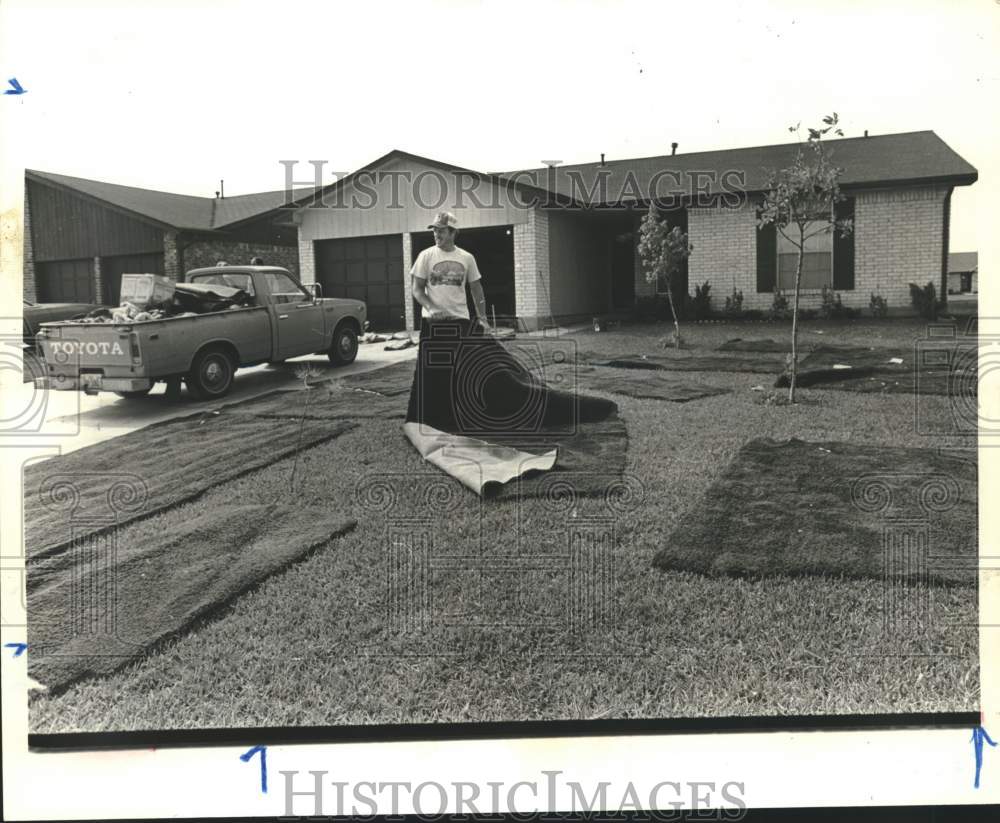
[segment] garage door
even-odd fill
[[[402,235],[396,234],[318,241],[315,249],[316,279],[322,286],[324,296],[364,300],[367,305],[367,315],[373,330],[392,331],[405,328],[403,264],[402,257]]]
[[[102,300],[109,305],[119,305],[121,278],[123,273],[139,273],[164,274],[164,259],[162,253],[146,253],[148,254],[109,256],[101,259],[101,269],[104,294]]]
[[[95,302],[93,283],[92,258],[41,262],[35,264],[36,287],[38,302],[45,303],[78,302],[86,303]]]

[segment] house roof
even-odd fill
[[[551,194],[532,180],[526,179],[518,181],[510,180],[500,173],[485,173],[417,155],[398,149],[394,149],[351,173],[324,187],[321,191],[317,190],[312,197],[303,198],[300,202],[300,208],[306,208],[320,196],[325,196],[350,183],[364,173],[373,172],[394,161],[400,159],[419,163],[448,172],[454,172],[473,176],[485,182],[492,182],[501,187],[512,186],[542,195]],[[569,199],[554,193],[559,203],[569,203]]]
[[[978,269],[978,252],[961,252],[957,253],[949,253],[948,258],[948,273],[970,272]]]
[[[651,181],[662,198],[672,192],[688,194],[697,191],[699,185],[710,194],[732,191],[755,192],[765,189],[768,170],[786,167],[793,161],[799,143],[785,144],[630,159],[555,167],[554,186],[548,167],[501,173],[508,178],[527,181],[577,199],[592,190],[602,169],[608,196],[602,199],[599,193],[595,201],[618,202],[617,194],[624,191],[623,201],[638,199],[630,192],[629,171],[642,193],[648,193]],[[930,130],[887,135],[823,140],[834,164],[845,169],[840,181],[843,188],[865,186],[940,182],[965,186],[976,181],[979,172]],[[670,174],[654,178],[660,172]]]
[[[282,190],[220,198],[186,195],[134,187],[28,169],[26,177],[77,192],[161,224],[178,229],[209,231],[223,229],[236,223],[274,211],[285,203],[286,192]],[[314,188],[296,190],[295,201],[312,195]]]

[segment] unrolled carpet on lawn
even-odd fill
[[[840,442],[775,441],[763,438],[747,442],[717,481],[679,521],[654,558],[654,567],[733,576],[820,575],[881,579],[887,574],[958,584],[975,584],[977,555],[977,470],[974,453],[967,457],[923,448],[882,447]],[[926,566],[887,569],[883,554],[883,540],[908,528],[928,535]]]
[[[307,389],[285,390],[222,408],[222,414],[275,419],[356,420],[371,418],[404,418],[406,410],[406,401],[397,394],[386,396],[376,392],[350,389],[331,381],[326,381],[311,386]]]
[[[547,366],[542,370],[535,370],[548,381],[558,380],[558,385],[565,390],[571,389],[597,391],[643,399],[648,399],[682,403],[706,397],[727,393],[729,389],[712,386],[692,380],[665,375],[654,370],[615,370],[597,367],[564,365],[556,367]]]
[[[285,420],[211,413],[161,423],[30,466],[24,472],[25,549],[29,560],[65,551],[74,539],[137,520],[195,498],[208,489],[340,435],[358,425],[350,420],[315,421]]]
[[[924,354],[913,347],[894,348],[846,346],[819,346],[799,362],[796,375],[796,385],[803,387],[833,388],[866,392],[911,393],[946,395],[975,395],[977,391],[977,350],[973,344],[954,346],[943,344],[933,349],[947,360],[936,359],[931,363],[917,363],[918,356]],[[789,376],[782,373],[775,382],[775,387],[788,387]]]
[[[675,356],[634,354],[620,355],[609,359],[605,355],[582,352],[578,354],[578,363],[585,363],[595,366],[643,370],[773,373],[784,365],[784,356],[777,353],[764,352],[728,355],[717,354],[687,355],[679,353]]]
[[[170,511],[158,532],[137,537],[134,529],[119,531],[114,540],[98,538],[104,549],[84,543],[31,569],[28,580],[30,675],[54,692],[85,676],[105,675],[147,653],[163,640],[181,633],[199,619],[211,615],[262,580],[354,528],[356,521],[329,507],[273,504],[222,506],[194,517]]]
[[[388,396],[408,395],[411,389],[415,370],[415,363],[411,361],[403,361],[371,371],[347,376],[340,381],[345,387],[373,392]]]
[[[726,341],[717,347],[717,351],[763,352],[782,353],[791,352],[791,340],[776,341],[770,338],[758,339],[749,339],[735,338]],[[799,348],[808,348],[800,342]]]

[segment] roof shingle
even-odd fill
[[[643,194],[649,193],[651,181],[660,198],[672,192],[691,194],[700,188],[710,194],[732,191],[755,192],[765,189],[768,169],[786,168],[793,160],[799,143],[784,144],[632,159],[555,167],[555,185],[551,186],[549,168],[504,172],[505,177],[533,181],[537,185],[585,202],[598,202],[587,197],[603,173],[606,198],[596,197],[601,202],[618,202],[617,195],[624,191],[623,201],[636,200],[629,171]],[[978,172],[931,130],[906,133],[822,141],[834,163],[843,168],[842,186],[939,180],[969,184],[975,181]]]
[[[133,187],[29,169],[27,173],[32,177],[74,190],[178,229],[206,231],[221,229],[234,223],[272,211],[284,204],[286,193],[282,190],[219,198],[192,196]],[[314,193],[312,187],[295,191],[295,199],[299,200]]]

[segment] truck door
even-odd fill
[[[272,302],[277,332],[277,348],[273,359],[280,360],[320,351],[327,347],[326,333],[322,308],[311,295],[284,272],[262,272]]]

